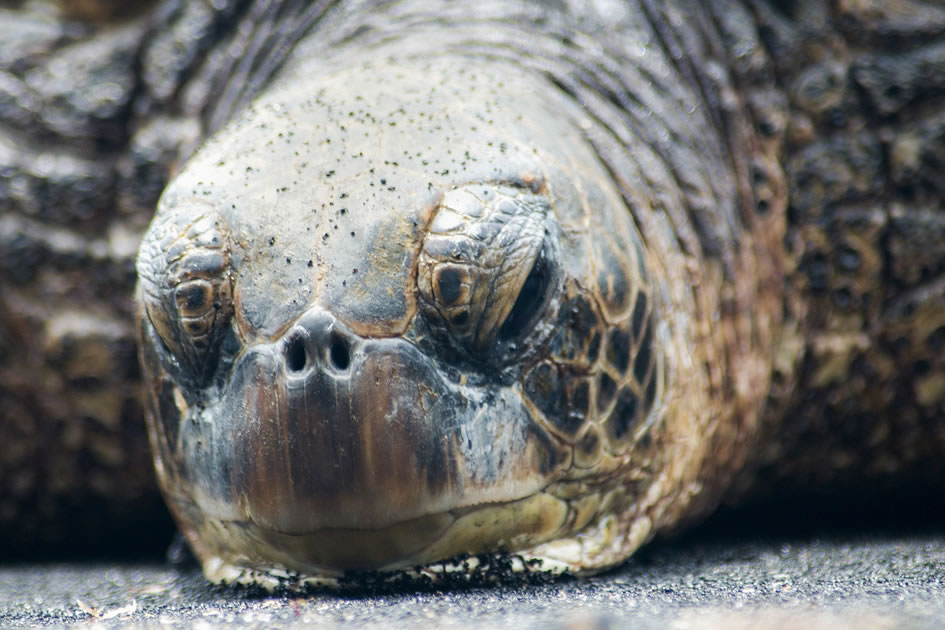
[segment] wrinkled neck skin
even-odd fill
[[[176,518],[212,580],[229,580],[274,569],[335,577],[350,569],[401,570],[463,554],[503,550],[542,560],[544,570],[592,571],[618,563],[650,538],[713,506],[750,445],[771,376],[772,331],[780,316],[778,262],[769,259],[783,208],[773,208],[763,221],[747,216],[743,176],[725,149],[733,140],[711,124],[714,114],[692,89],[669,95],[642,81],[634,114],[501,49],[469,51],[463,40],[486,42],[501,32],[421,24],[392,38],[382,34],[368,45],[354,41],[328,54],[306,41],[259,99],[201,148],[167,189],[139,257],[142,357],[152,398],[149,424],[160,481]],[[183,278],[172,242],[219,257],[210,277],[218,317],[197,341],[187,340],[162,292]],[[507,200],[521,224],[503,246],[501,233],[471,263],[442,243],[490,211],[488,195]],[[461,263],[467,268],[501,268],[472,327],[445,306],[442,270]],[[526,278],[504,267],[532,268],[540,255],[551,270],[539,313],[512,342],[495,332]],[[640,43],[648,55],[644,71],[677,71],[657,45]],[[662,120],[636,117],[651,106]],[[766,230],[763,243],[748,236]]]

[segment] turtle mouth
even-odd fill
[[[527,548],[555,538],[568,523],[569,508],[566,502],[543,491],[517,500],[477,505],[419,517],[377,529],[325,528],[302,534],[279,532],[251,522],[208,519],[201,524],[200,540],[215,541],[214,549],[204,549],[202,560],[210,578],[219,581],[228,581],[223,567],[231,571],[235,567],[258,568],[269,567],[312,575],[339,576],[351,571],[400,571],[462,555]]]

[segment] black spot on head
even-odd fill
[[[638,348],[634,364],[634,376],[638,383],[644,384],[653,355],[652,352],[652,325],[648,325],[644,336]]]
[[[607,359],[610,364],[615,367],[620,375],[625,374],[629,365],[630,357],[630,338],[626,331],[618,328],[610,331],[606,354]]]

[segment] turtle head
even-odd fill
[[[400,569],[464,554],[504,550],[553,557],[544,546],[597,527],[607,530],[607,517],[633,501],[624,478],[634,452],[647,447],[663,384],[655,315],[640,238],[609,176],[578,129],[579,113],[539,98],[532,79],[502,66],[465,75],[446,61],[388,60],[300,80],[304,67],[281,78],[254,106],[205,144],[166,190],[138,257],[141,355],[151,395],[150,430],[160,481],[177,519],[211,577],[232,577],[224,568],[279,568],[332,575],[351,569]],[[584,550],[557,566],[578,569],[620,559]],[[622,548],[612,528],[600,547]]]

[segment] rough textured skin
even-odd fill
[[[74,548],[74,541],[127,541],[130,549],[139,544],[127,532],[135,528],[146,538],[164,541],[171,529],[155,485],[143,421],[142,398],[133,329],[134,258],[142,234],[177,156],[213,126],[214,113],[241,101],[259,71],[266,75],[285,48],[278,44],[306,22],[293,15],[306,9],[289,3],[276,7],[255,7],[247,3],[163,3],[119,23],[110,23],[110,11],[93,15],[68,7],[107,8],[111,3],[75,2],[64,8],[40,3],[0,9],[0,436],[0,539],[4,554],[33,553],[59,543],[57,554]],[[267,53],[234,69],[238,53],[255,41],[250,34],[267,41]],[[280,31],[257,33],[239,24],[271,25],[278,17],[292,23]]]
[[[773,439],[764,439],[763,466],[758,485],[770,489],[775,478],[803,486],[870,484],[875,492],[894,483],[941,484],[945,423],[945,365],[942,354],[945,325],[945,200],[942,183],[945,86],[944,7],[931,2],[839,2],[832,5],[801,1],[785,12],[759,4],[756,11],[759,32],[773,58],[779,83],[784,85],[790,113],[785,136],[785,164],[789,187],[788,232],[785,242],[799,267],[787,284],[787,304],[792,304],[805,344],[802,363],[794,376],[778,383],[774,391],[789,391],[790,402],[781,419],[777,406],[771,416]]]
[[[416,24],[462,31],[467,55],[503,58],[551,78],[557,89],[587,110],[587,140],[607,165],[646,242],[652,275],[663,278],[665,300],[693,317],[688,342],[702,399],[663,401],[672,416],[693,418],[692,427],[670,426],[677,439],[703,440],[694,485],[672,489],[682,497],[661,507],[653,532],[711,509],[730,485],[736,497],[752,481],[827,488],[859,482],[942,478],[945,319],[942,184],[945,13],[936,5],[917,2],[717,2],[698,7],[646,2],[589,9],[486,3],[472,27],[463,7],[441,8],[434,19],[412,16],[409,2],[370,14],[356,2],[321,13],[321,6],[165,3],[115,26],[109,13],[78,9],[75,22],[7,10],[0,24],[0,116],[0,425],[13,436],[0,446],[0,526],[5,541],[62,539],[158,509],[142,435],[141,398],[134,358],[131,296],[134,250],[172,165],[259,91],[303,32],[314,29],[298,55],[317,55],[341,42],[369,46]],[[590,389],[600,418],[621,404],[608,385],[628,370],[618,352],[624,335],[636,340],[630,295],[614,304],[631,329],[608,328]],[[536,367],[523,388],[561,436],[589,430],[559,410],[581,396],[577,382],[561,401],[548,400],[557,389],[550,368]],[[594,345],[569,337],[558,355]],[[585,311],[579,300],[560,313],[579,319]],[[589,465],[597,455],[589,446],[573,456]],[[646,397],[646,373],[629,389]],[[658,427],[655,445],[675,444]]]

